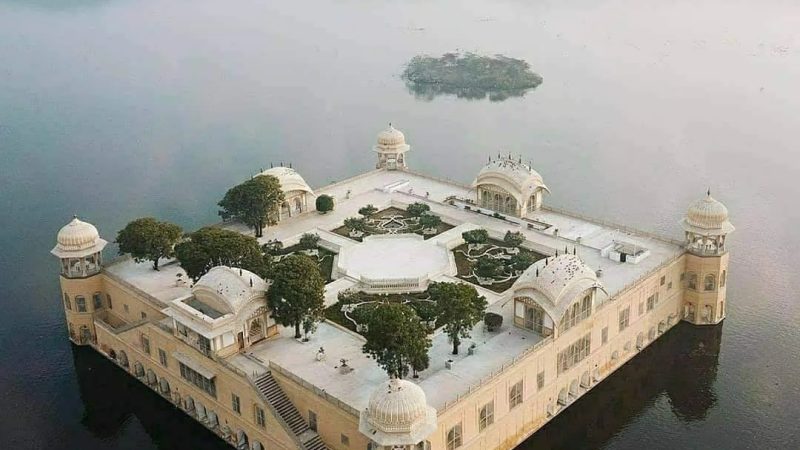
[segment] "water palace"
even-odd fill
[[[415,377],[392,379],[361,350],[364,341],[350,305],[340,321],[324,320],[307,339],[294,339],[294,330],[275,324],[264,298],[269,282],[241,268],[218,266],[192,284],[176,261],[162,261],[159,272],[126,256],[106,264],[101,254],[107,243],[92,224],[75,218],[59,231],[53,253],[60,261],[60,283],[69,336],[75,345],[90,346],[238,449],[478,450],[508,449],[515,447],[682,320],[698,326],[713,326],[724,320],[728,258],[726,237],[733,230],[726,207],[708,194],[691,204],[681,222],[685,235],[680,241],[548,207],[543,200],[550,192],[541,175],[517,156],[492,156],[470,185],[418,173],[407,166],[409,147],[402,132],[391,127],[379,133],[374,149],[377,169],[313,190],[292,167],[274,167],[261,173],[277,177],[286,196],[277,225],[267,229],[261,242],[276,239],[289,248],[306,232],[321,238],[312,256],[329,259],[330,279],[325,288],[325,306],[336,308],[340,292],[421,294],[433,280],[470,283],[488,300],[487,312],[503,317],[498,328],[479,322],[456,356],[447,335],[440,329],[431,332],[430,366]],[[476,256],[488,255],[502,263],[521,251],[534,255],[531,266],[496,277],[479,276],[471,268]],[[417,201],[428,205],[444,226],[420,231],[402,211]],[[371,233],[345,229],[343,222],[369,203],[378,209]],[[466,245],[461,233],[478,228],[489,231],[489,244]],[[335,210],[322,214],[315,210],[315,197],[325,194],[335,199]],[[506,231],[521,231],[525,241],[516,248],[502,246]],[[253,232],[237,222],[219,225],[251,236]]]

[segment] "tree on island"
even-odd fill
[[[368,218],[377,212],[378,210],[376,207],[371,204],[368,204],[358,210],[358,214],[363,216],[365,219]]]
[[[175,244],[179,241],[182,235],[182,230],[180,226],[167,222],[162,222],[150,217],[145,217],[129,222],[117,235],[116,242],[119,246],[119,254],[130,253],[136,262],[152,261],[154,270],[158,270],[159,258],[168,258],[173,256]]]
[[[450,338],[453,344],[452,354],[457,355],[461,339],[469,338],[471,330],[475,325],[483,319],[487,303],[485,297],[479,295],[475,288],[465,283],[435,282],[430,284],[428,291],[431,299],[437,303],[437,325],[444,326],[444,331]]]
[[[462,233],[462,237],[467,244],[477,245],[481,245],[487,243],[489,238],[487,230],[483,229],[476,229],[468,231]]]
[[[269,269],[271,258],[265,258],[263,251],[256,239],[237,232],[214,227],[205,227],[188,235],[188,239],[175,246],[175,254],[181,266],[186,272],[189,277],[196,281],[213,267],[221,265],[246,269],[262,277],[266,277]]]
[[[418,221],[420,226],[424,229],[433,229],[437,228],[441,225],[442,221],[439,216],[427,213],[423,213],[425,214],[420,215]]]
[[[334,201],[332,197],[326,194],[322,194],[316,198],[315,204],[317,211],[324,214],[334,209]]]
[[[430,205],[420,202],[416,202],[411,204],[406,208],[406,212],[413,217],[419,217],[426,213],[430,211]]]
[[[507,231],[505,235],[503,240],[506,245],[513,248],[517,248],[521,246],[525,239],[522,233],[518,231]]]
[[[322,319],[324,308],[323,298],[325,282],[320,273],[318,262],[305,255],[294,254],[286,257],[276,264],[272,273],[273,282],[267,292],[268,305],[272,312],[272,317],[280,324],[284,326],[293,326],[295,330],[295,338],[301,338],[301,325],[305,330],[313,329],[314,325]]]
[[[410,365],[417,372],[428,367],[427,352],[431,345],[431,341],[428,337],[427,331],[412,307],[405,304],[391,302],[380,305],[371,312],[368,318],[368,325],[364,336],[367,342],[362,346],[362,351],[375,359],[379,366],[383,368],[391,378],[403,378],[408,375]]]
[[[319,235],[312,233],[305,233],[300,237],[298,245],[300,249],[305,250],[309,250],[317,248],[320,239]]]
[[[222,209],[218,214],[225,220],[234,218],[253,228],[257,237],[263,237],[263,228],[267,225],[274,224],[278,209],[284,201],[284,195],[278,179],[271,175],[259,175],[228,190],[224,197],[218,204]]]
[[[344,220],[344,226],[349,229],[353,231],[359,231],[363,232],[366,231],[366,223],[365,219],[356,217],[351,217],[353,218],[348,218]]]

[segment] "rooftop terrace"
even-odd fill
[[[577,255],[593,270],[603,269],[601,281],[612,298],[633,283],[683,252],[682,246],[670,240],[546,208],[528,215],[538,225],[530,229],[525,221],[510,222],[448,204],[448,198],[473,198],[474,194],[469,186],[410,172],[377,170],[319,189],[315,193],[332,195],[338,203],[335,210],[323,215],[312,211],[289,218],[265,230],[263,240],[279,239],[289,246],[305,232],[317,232],[334,247],[354,245],[355,241],[329,232],[342,225],[345,218],[356,216],[358,209],[367,204],[382,208],[392,206],[401,207],[417,201],[428,202],[432,212],[459,229],[482,227],[500,236],[509,230],[521,231],[532,249],[548,256],[575,247]],[[310,342],[300,343],[292,338],[293,330],[281,330],[281,336],[252,346],[246,355],[240,354],[230,357],[228,361],[248,373],[263,371],[272,362],[358,410],[364,407],[373,388],[386,379],[385,373],[370,359],[361,352],[363,338],[334,324],[322,323]],[[491,310],[504,315],[503,332],[497,333],[485,332],[481,323],[474,330],[472,338],[463,342],[461,355],[455,357],[451,369],[444,368],[452,350],[446,335],[435,334],[431,351],[431,367],[422,373],[418,382],[424,390],[431,405],[440,410],[479,381],[494,373],[515,358],[525,353],[541,339],[538,335],[512,327],[511,306],[504,296],[478,287],[479,292],[487,297]],[[189,295],[189,287],[176,284],[177,264],[163,264],[160,272],[152,271],[149,263],[138,264],[127,258],[108,266],[107,273],[163,303]],[[638,249],[649,249],[649,255],[636,264],[616,262],[601,254],[601,250],[616,242],[623,242]],[[342,278],[326,285],[325,305],[335,303],[338,292],[354,286],[355,280]],[[227,223],[224,227],[252,235],[252,231],[239,224]],[[317,363],[315,357],[320,346],[325,347],[326,359]],[[344,358],[353,371],[342,375],[339,366]],[[475,342],[477,356],[468,356],[467,348]],[[441,274],[436,280],[458,281],[448,274]],[[444,233],[433,239],[446,239],[448,234]],[[398,268],[398,273],[405,273],[403,268]]]

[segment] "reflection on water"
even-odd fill
[[[666,395],[676,417],[685,422],[703,419],[716,402],[713,386],[716,378],[722,327],[696,327],[681,323],[634,358],[521,445],[521,449],[558,448],[569,449],[601,447],[659,397]],[[159,449],[184,448],[218,450],[230,448],[223,441],[177,409],[171,404],[91,349],[73,346],[73,360],[77,374],[80,393],[85,409],[81,422],[92,434],[101,439],[118,435],[131,417],[136,418]]]
[[[682,421],[687,422],[703,419],[716,402],[713,386],[716,379],[722,327],[698,327],[681,323],[651,345],[558,416],[521,445],[519,449],[592,449],[602,447],[646,408],[666,394],[673,413]]]
[[[158,449],[230,450],[229,446],[212,433],[179,410],[173,405],[146,387],[115,365],[89,348],[72,346],[73,361],[77,375],[79,390],[84,407],[84,411],[81,423],[97,438],[106,439],[118,436],[131,418],[137,420]]]
[[[514,97],[521,97],[535,88],[507,90],[494,90],[481,87],[459,87],[443,84],[421,83],[415,83],[406,79],[405,84],[409,92],[414,95],[415,99],[423,101],[431,101],[438,96],[449,95],[453,95],[460,99],[475,100],[482,100],[488,97],[489,101],[494,102],[499,102]]]

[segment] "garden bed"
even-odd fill
[[[536,261],[545,258],[544,255],[522,247],[510,247],[501,240],[490,239],[483,247],[470,250],[468,244],[463,244],[453,249],[454,258],[457,268],[457,277],[463,280],[499,293],[509,289],[518,278],[521,273]],[[475,272],[478,258],[484,256],[497,261],[500,266],[497,275],[490,277],[491,283],[481,284]],[[511,267],[515,254],[517,248],[520,255],[529,257],[529,263],[523,266]]]
[[[350,230],[347,226],[343,225],[330,231],[343,236],[361,242],[363,238],[371,235],[382,234],[390,234],[413,233],[421,235],[426,239],[435,236],[453,228],[453,225],[442,222],[438,225],[434,233],[427,234],[423,232],[422,227],[416,222],[417,218],[414,217],[406,211],[402,209],[394,207],[390,207],[370,215],[366,220],[366,228],[361,236],[351,236]]]
[[[280,252],[275,255],[276,259],[296,253],[305,255],[317,260],[319,265],[321,274],[326,283],[333,281],[332,279],[333,263],[336,253],[330,251],[318,246],[314,249],[317,251],[318,255],[315,256],[307,253],[301,248],[300,244],[296,244],[289,247],[283,248]]]
[[[382,304],[391,303],[405,303],[413,308],[424,324],[434,319],[434,304],[428,300],[429,294],[425,292],[402,294],[372,294],[361,292],[348,291],[345,295],[340,295],[339,301],[325,309],[324,313],[326,318],[352,331],[359,333],[362,332],[356,324],[366,324],[370,312]],[[350,311],[344,312],[342,306],[354,305]]]

